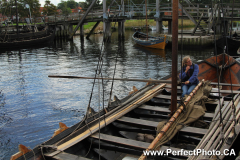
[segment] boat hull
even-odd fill
[[[171,101],[171,86],[165,86],[161,84],[148,84],[148,85],[121,100],[115,99],[110,106],[96,113],[87,113],[87,118],[60,133],[27,153],[19,158],[18,160],[32,159],[36,158],[43,159],[92,159],[96,160],[100,158],[108,160],[127,159],[139,157],[150,144],[156,133],[156,128],[160,121],[168,120],[170,112],[168,108]],[[227,141],[221,142],[221,135],[219,125],[215,124],[219,119],[214,119],[219,112],[214,113],[218,108],[219,100],[219,96],[212,96],[211,98],[216,99],[216,102],[205,102],[206,112],[201,118],[206,126],[198,127],[192,124],[185,126],[178,132],[176,136],[167,143],[160,147],[161,152],[167,149],[174,151],[186,150],[188,152],[196,149],[200,149],[199,144],[206,144],[206,146],[212,147],[211,150],[217,150],[230,149],[240,130],[240,125],[234,125],[233,119],[231,119],[232,112],[231,97],[222,97],[227,102],[223,102],[225,107],[223,115],[227,115],[224,120],[227,124],[224,126],[227,131],[223,133]],[[212,80],[210,81],[217,82],[219,74],[219,66],[223,66],[220,78],[221,82],[239,84],[240,80],[240,64],[233,58],[225,54],[221,54],[216,57],[211,57],[198,63],[199,67],[199,79]],[[236,120],[238,124],[240,113],[240,98],[239,93],[233,96],[237,107],[236,112],[237,118]],[[168,154],[169,157],[175,159],[186,159],[191,156],[185,155],[174,155]],[[207,155],[203,157],[200,155],[194,159],[212,159],[211,155]],[[177,101],[180,101],[181,92],[178,93]],[[228,85],[226,89],[229,93],[232,93]],[[170,75],[162,79],[172,79]],[[225,155],[220,155],[218,159],[223,159]],[[239,86],[234,87],[235,93],[239,88]],[[234,134],[229,132],[234,130]],[[209,135],[209,140],[205,137]],[[159,158],[169,158],[164,156]],[[235,150],[236,154],[239,151]],[[204,128],[208,126],[208,129]]]
[[[9,36],[7,40],[8,41],[1,41],[0,44],[0,48],[3,50],[9,50],[22,48],[35,46],[39,46],[44,44],[49,43],[53,41],[55,37],[55,30],[52,31],[48,30],[43,30],[45,31],[40,31],[35,33],[31,33],[21,34],[20,33],[19,38],[18,40],[16,35]]]
[[[132,37],[135,42],[139,45],[150,48],[161,49],[165,49],[165,45],[166,46],[168,42],[166,38],[166,34],[164,37],[158,37],[148,36],[145,34],[141,32],[138,32],[138,31],[134,33]]]
[[[223,37],[218,40],[216,42],[218,54],[224,53],[225,48],[226,50],[225,53],[228,53],[228,51],[230,52],[237,53],[238,48],[239,50],[240,44],[240,40],[238,39],[226,37]],[[226,48],[225,47],[226,45]]]

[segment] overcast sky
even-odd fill
[[[56,7],[57,5],[57,4],[61,2],[61,0],[50,0],[52,4],[53,3]],[[41,5],[41,7],[43,7],[45,3],[45,0],[39,0],[39,1]],[[74,0],[77,2],[83,2],[86,0]],[[66,1],[68,0],[63,0]]]

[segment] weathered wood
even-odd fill
[[[158,142],[163,136],[167,131],[172,124],[176,119],[182,111],[185,108],[181,105],[179,108],[170,119],[163,127],[159,134],[156,137],[149,146],[146,150],[147,151],[148,151],[154,148],[155,146]],[[204,78],[193,90],[190,94],[186,99],[184,103],[186,106],[188,103],[199,88],[202,84],[204,82]],[[143,153],[139,159],[140,160],[144,160],[146,157]]]
[[[145,82],[162,83],[172,83],[172,81],[170,80],[162,80],[146,79],[137,79],[121,78],[101,78],[89,77],[73,76],[68,76],[54,75],[50,75],[47,77],[52,78],[62,78],[79,79],[98,79],[109,80],[113,80],[130,81],[134,81]],[[231,84],[227,83],[219,83],[221,86],[231,86]],[[240,85],[238,84],[232,84],[232,86],[235,86],[240,87]],[[212,82],[210,83],[213,85],[217,85],[218,83]],[[171,85],[169,84],[170,85],[166,85],[167,88],[171,88]],[[181,89],[181,86],[177,86],[177,89]]]
[[[89,127],[89,129],[81,133],[75,137],[62,144],[57,147],[57,151],[47,154],[47,156],[52,157],[62,151],[74,145],[87,137],[93,133],[94,133],[100,129],[114,121],[135,108],[147,101],[151,98],[155,96],[166,84],[161,84],[163,85],[159,85],[152,89],[147,92],[147,94],[145,94],[139,98],[129,105],[128,105],[124,108],[118,112],[110,115],[103,120],[100,121],[99,124],[96,124],[91,127]]]
[[[161,112],[170,113],[170,110],[167,108],[160,107],[147,105],[143,105],[138,108],[142,109],[149,110]],[[204,117],[210,118],[213,118],[214,114],[212,113],[206,113],[205,112]]]
[[[218,139],[214,140],[213,140],[209,143],[214,143],[210,145],[206,149],[212,150],[215,149],[218,144],[218,146],[220,145],[224,142],[221,141],[221,138],[226,138],[229,134],[233,127],[235,122],[234,121],[234,116],[231,112],[231,111],[230,109],[228,117],[226,121],[225,120],[223,124],[224,128],[223,131],[224,135],[223,136],[225,137],[223,137],[220,135],[216,137]],[[234,105],[236,106],[236,118],[239,112],[240,108],[239,97],[234,103]],[[221,128],[218,128],[219,131],[217,131],[215,132],[221,132]],[[204,156],[202,157],[206,157],[208,156]],[[220,134],[222,133],[218,133]]]
[[[220,93],[229,94],[234,93],[232,94],[236,94],[240,93],[240,91],[232,90],[234,91],[228,90],[220,90]],[[218,93],[218,90],[213,89],[212,88],[211,93]],[[171,85],[167,85],[164,87],[169,88],[171,89]],[[178,86],[177,89],[180,90],[181,88],[181,86]]]
[[[171,99],[171,96],[167,95],[160,95],[162,94],[155,96],[156,98],[167,99]],[[217,101],[215,102],[206,102],[204,103],[211,104],[216,104],[217,106],[218,102]],[[180,101],[181,96],[179,96],[178,95],[177,100]]]
[[[101,21],[97,21],[97,22],[93,27],[86,37],[88,40],[89,38],[96,28],[100,22]]]
[[[52,75],[47,76],[50,78],[63,78],[78,79],[96,79],[111,80],[116,80],[127,81],[131,81],[146,82],[161,83],[170,83],[173,81],[167,80],[161,80],[145,79],[136,79],[120,78],[102,78],[88,77],[72,76],[66,76]]]
[[[143,142],[135,140],[124,138],[114,136],[100,133],[100,136],[99,133],[94,133],[96,134],[91,135],[92,138],[99,139],[99,136],[101,140],[107,141],[112,143],[116,143],[120,145],[125,146],[132,148],[143,150],[147,148],[147,147],[151,144],[147,142]],[[179,151],[182,149],[166,146],[162,145],[164,146],[161,146],[160,151],[165,151],[167,149],[171,149],[173,151]]]
[[[21,144],[19,144],[18,148],[19,150],[20,151],[15,154],[11,156],[10,160],[15,160],[28,152],[32,151],[25,146]]]
[[[214,149],[219,142],[219,141],[221,138],[220,133],[221,129],[219,125],[220,125],[220,120],[219,118],[220,114],[216,114],[218,115],[213,120],[209,128],[209,129],[196,148],[197,149],[202,149],[207,150]],[[227,127],[225,124],[228,122],[230,115],[232,118],[231,113],[231,108],[232,102],[228,102],[222,109],[222,118],[224,119],[223,124],[226,128],[224,128],[224,134],[226,131]],[[239,98],[237,94],[234,98],[235,102],[233,103],[237,104],[239,103],[240,97]],[[201,159],[201,158],[205,158],[203,157],[205,156],[199,155],[199,157],[197,156],[193,156],[189,157],[189,160],[193,159],[197,157]],[[240,106],[238,104],[238,111]],[[217,136],[217,140],[216,138]],[[215,121],[216,120],[218,121]]]
[[[155,129],[157,126],[159,122],[157,122],[146,120],[139,119],[126,117],[122,116],[124,117],[119,118],[118,121],[123,122],[130,124],[138,125],[143,127],[146,126],[144,127],[149,127],[153,129]],[[192,127],[185,127],[181,129],[180,132],[185,132],[195,134],[199,134],[204,135],[207,131],[207,129],[204,129]]]
[[[90,160],[90,159],[83,157],[79,156],[64,152],[62,152],[53,157],[54,159],[59,160]]]

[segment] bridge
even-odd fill
[[[89,22],[96,22],[95,25],[87,36],[87,38],[93,33],[94,29],[98,26],[100,22],[103,22],[104,39],[110,39],[111,33],[111,23],[118,23],[118,32],[119,38],[123,38],[124,36],[125,27],[124,24],[126,20],[135,19],[146,19],[146,9],[147,11],[147,18],[156,20],[156,31],[161,34],[162,30],[162,25],[163,21],[168,21],[168,34],[172,34],[172,3],[161,3],[157,0],[155,4],[148,4],[145,7],[145,3],[139,4],[134,4],[132,0],[128,0],[129,4],[124,4],[124,0],[122,0],[120,5],[114,0],[112,2],[110,6],[106,6],[106,0],[103,0],[103,9],[99,10],[93,10],[93,7],[96,1],[97,0],[93,0],[92,3],[86,11],[71,15],[67,16],[60,15],[56,15],[41,17],[36,17],[33,22],[37,23],[42,21],[46,24],[57,27],[56,36],[66,36],[71,39],[80,26],[80,34],[82,38],[84,36],[83,25]],[[179,19],[189,19],[194,23],[195,27],[191,35],[201,35],[203,36],[215,32],[216,34],[220,34],[225,31],[226,34],[229,30],[232,21],[240,21],[240,4],[193,4],[188,0],[184,0],[184,2],[178,4],[179,10]],[[77,27],[73,28],[74,24]]]

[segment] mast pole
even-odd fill
[[[172,0],[172,25],[173,23],[172,28],[172,86],[171,103],[171,113],[172,113],[176,110],[177,106],[177,73],[178,55],[178,0]]]
[[[148,29],[147,16],[147,0],[145,0],[145,6],[146,20],[146,27],[147,37],[147,41],[148,39]]]
[[[18,11],[17,4],[17,0],[15,0],[16,10],[16,17],[17,31],[17,41],[19,37],[19,33],[18,20]]]

